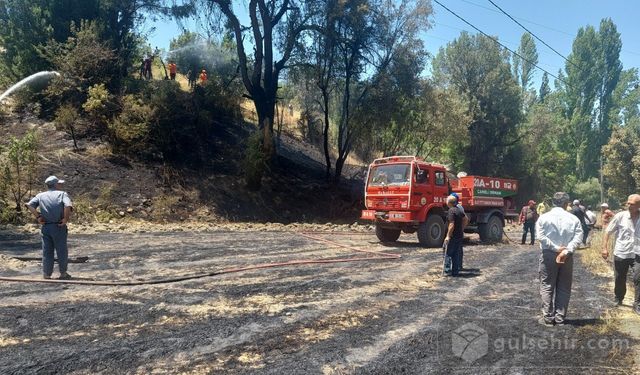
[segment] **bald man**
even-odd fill
[[[606,228],[604,237],[602,255],[605,260],[608,259],[609,251],[609,241],[610,235],[615,233],[614,262],[615,288],[614,286],[615,303],[621,305],[626,293],[626,281],[629,268],[633,267],[633,281],[635,289],[635,295],[633,307],[636,313],[640,315],[640,205],[640,194],[631,194],[626,203],[627,209],[616,214]]]

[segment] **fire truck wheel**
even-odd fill
[[[430,215],[425,222],[421,223],[418,228],[417,233],[418,238],[419,242],[422,246],[431,248],[436,247],[442,246],[445,234],[445,226],[443,218],[438,215]]]
[[[486,242],[490,243],[494,242],[498,242],[502,240],[503,232],[503,224],[501,219],[497,215],[491,216],[486,224],[480,224],[478,228],[479,235],[482,242]]]
[[[378,239],[382,242],[393,242],[397,241],[401,233],[401,230],[399,229],[383,228],[378,225],[376,225],[376,235]]]

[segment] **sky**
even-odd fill
[[[598,28],[601,18],[611,18],[616,25],[621,36],[623,44],[620,58],[625,69],[632,67],[640,67],[640,26],[638,18],[640,14],[640,2],[627,0],[537,0],[533,1],[511,0],[492,0],[500,7],[565,57],[570,54],[573,41],[579,28],[588,25]],[[447,7],[487,34],[498,37],[501,42],[512,50],[517,50],[523,32],[527,32],[492,5],[488,0],[438,0]],[[475,30],[433,1],[432,28],[422,35],[428,52],[435,55],[441,47],[452,41],[464,30],[475,34]],[[147,29],[154,25],[155,30],[149,37],[151,45],[168,50],[170,40],[180,34],[180,29],[174,21],[161,21],[144,25]],[[560,68],[564,68],[565,60],[536,39],[540,67],[555,75]],[[536,69],[534,76],[534,85],[539,86],[543,71]],[[428,73],[430,67],[424,67]]]

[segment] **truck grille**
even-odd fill
[[[398,197],[369,197],[369,199],[372,203],[371,209],[399,209],[403,208],[406,209],[406,207],[401,207],[401,201],[407,201],[402,198]]]

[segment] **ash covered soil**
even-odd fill
[[[402,235],[398,243],[382,245],[371,232],[337,232],[313,234],[329,243],[290,231],[221,230],[202,232],[72,234],[69,241],[71,257],[88,256],[88,263],[70,264],[69,272],[76,278],[103,280],[149,280],[271,262],[308,259],[341,258],[368,256],[338,245],[403,255],[401,259],[289,266],[222,275],[169,284],[122,287],[0,282],[0,374],[158,374],[171,373],[204,374],[214,373],[253,374],[421,374],[636,373],[631,353],[636,341],[614,330],[607,330],[606,311],[612,308],[607,280],[589,273],[576,258],[568,326],[550,327],[539,325],[538,262],[539,250],[533,246],[479,244],[475,235],[466,242],[463,278],[441,277],[441,249],[421,249],[413,235]],[[38,235],[0,232],[0,276],[41,277],[40,262],[16,261],[13,256],[40,256]]]

